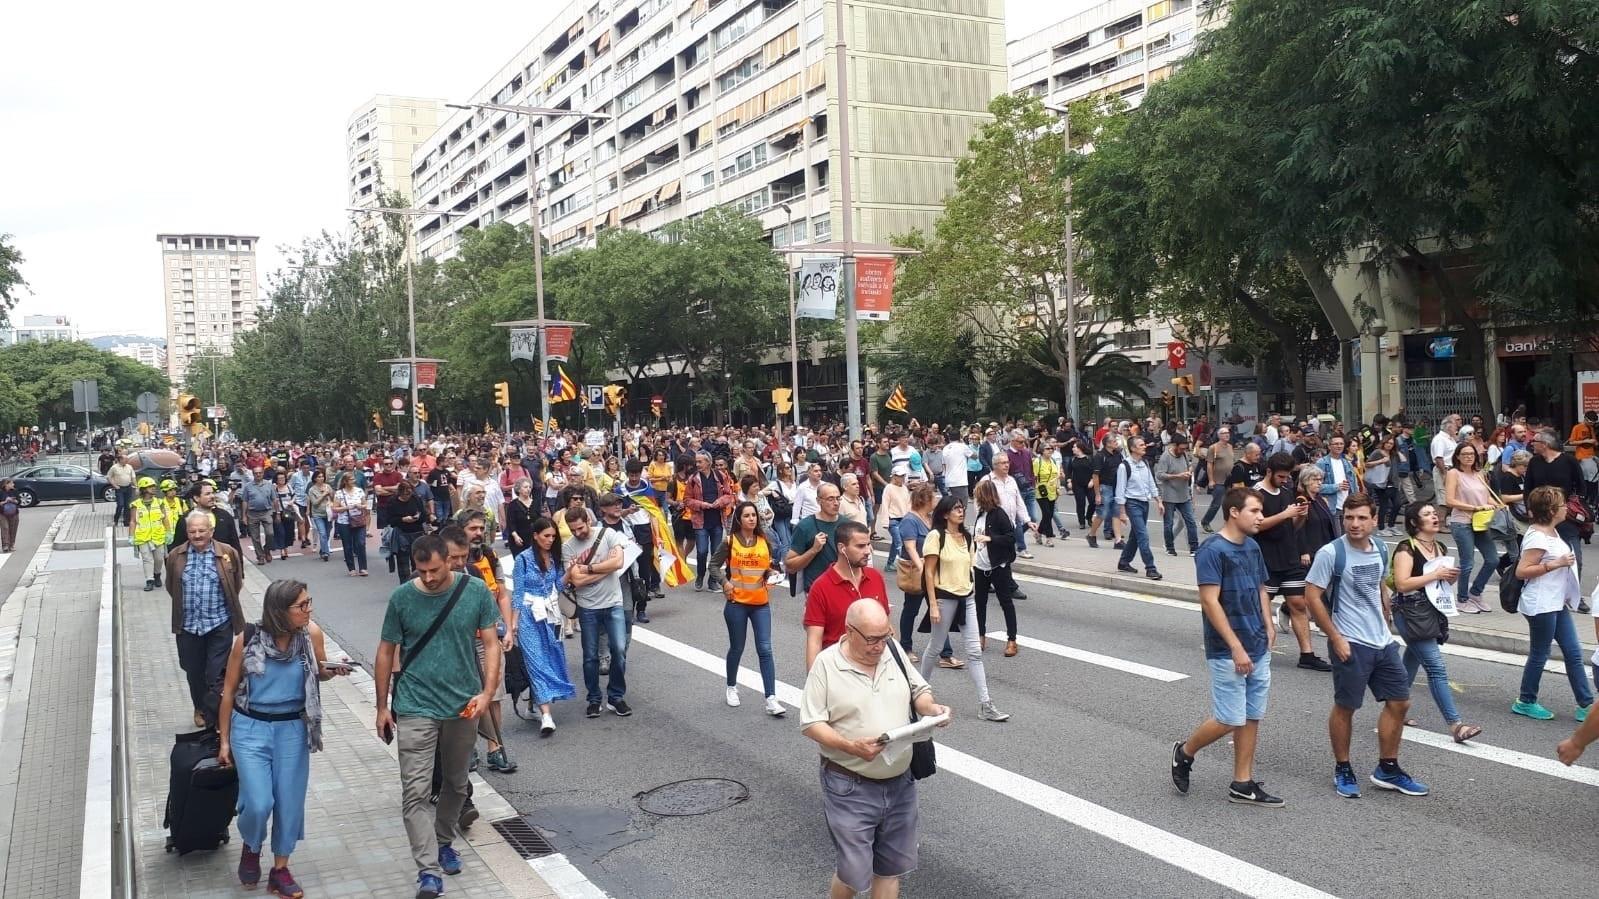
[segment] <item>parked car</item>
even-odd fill
[[[33,506],[40,502],[55,500],[84,500],[90,497],[91,485],[94,495],[108,503],[115,503],[115,490],[106,478],[82,466],[47,463],[24,469],[15,474],[14,478],[20,504],[25,507]]]

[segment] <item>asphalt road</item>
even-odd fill
[[[1592,837],[1599,769],[1571,771],[1553,763],[1553,745],[1571,731],[1574,704],[1562,675],[1546,674],[1541,699],[1559,718],[1543,724],[1510,715],[1520,676],[1520,665],[1450,654],[1447,659],[1461,712],[1486,731],[1466,754],[1448,749],[1442,721],[1420,676],[1400,763],[1434,790],[1426,799],[1379,792],[1364,779],[1376,762],[1375,707],[1357,714],[1353,758],[1366,795],[1355,802],[1334,795],[1325,723],[1331,695],[1330,676],[1296,669],[1291,641],[1281,640],[1256,772],[1288,804],[1282,811],[1247,808],[1225,802],[1231,750],[1221,743],[1200,754],[1190,795],[1176,795],[1168,776],[1170,745],[1208,715],[1209,703],[1197,609],[1190,604],[1028,580],[1020,607],[1022,636],[1160,669],[1136,673],[1028,647],[1007,660],[994,642],[986,659],[994,702],[1015,717],[1001,725],[977,720],[975,691],[965,671],[934,670],[934,692],[959,715],[940,736],[944,769],[920,786],[921,866],[905,883],[906,896],[959,897],[1393,895],[1564,896],[1587,893],[1599,878]],[[744,689],[741,708],[725,706],[719,663],[727,642],[719,596],[679,589],[655,604],[629,655],[630,718],[583,719],[579,642],[565,644],[579,699],[557,706],[557,735],[541,741],[534,723],[512,720],[506,730],[519,772],[484,775],[596,884],[615,897],[743,896],[814,897],[825,890],[834,855],[819,809],[815,750],[798,731],[796,712],[779,721],[763,714],[758,690]],[[272,563],[265,573],[307,580],[316,599],[315,615],[347,649],[369,661],[393,579],[373,552],[369,579],[347,578],[339,557],[326,564],[309,555]],[[671,782],[702,777],[732,778],[748,788],[749,800],[710,815],[668,818],[640,811],[637,794]],[[778,678],[795,689],[804,683],[801,604],[774,590]],[[1003,627],[996,603],[989,629]],[[753,644],[742,662],[754,674]]]

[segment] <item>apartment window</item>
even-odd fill
[[[731,204],[735,211],[745,214],[755,214],[771,206],[770,188],[764,187],[735,201]]]
[[[792,227],[791,242],[797,243],[806,239],[807,233],[807,221],[803,217],[794,222]]]
[[[1136,30],[1142,26],[1142,15],[1136,14],[1108,26],[1104,30],[1105,39],[1109,40]]]
[[[1140,62],[1144,57],[1144,49],[1140,46],[1121,53],[1117,58],[1116,65],[1118,67],[1134,64]]]
[[[638,83],[627,89],[618,99],[619,112],[625,112],[637,106],[642,100],[644,96],[644,83]]]
[[[731,89],[749,79],[763,70],[763,54],[755,54],[743,60],[737,65],[718,76],[718,86],[720,90],[725,91]]]
[[[1089,35],[1085,34],[1077,38],[1055,48],[1054,53],[1056,60],[1061,59],[1087,48],[1089,45]]]
[[[756,167],[765,163],[769,157],[766,143],[756,145],[738,156],[730,163],[722,169],[722,176],[724,180],[749,171]]]
[[[723,48],[739,40],[762,22],[766,16],[765,10],[759,5],[753,5],[749,9],[735,17],[714,32],[713,37],[716,48]]]
[[[687,190],[691,195],[714,187],[716,179],[716,172],[712,169],[707,169],[688,177]]]
[[[831,236],[830,219],[830,215],[826,214],[811,219],[812,230],[813,236],[815,241],[820,242],[829,240]]]
[[[807,45],[824,37],[824,21],[821,11],[806,18],[803,24],[802,41]]]
[[[1147,328],[1117,332],[1113,338],[1116,349],[1132,349],[1147,348],[1151,346],[1151,333]]]

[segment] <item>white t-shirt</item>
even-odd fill
[[[942,450],[944,483],[946,488],[967,487],[969,482],[967,464],[968,446],[959,439],[946,444]]]
[[[1441,467],[1446,470],[1451,467],[1453,454],[1458,445],[1458,441],[1445,432],[1440,432],[1433,437],[1430,448],[1431,457],[1435,460],[1442,459]]]
[[[1520,597],[1518,611],[1527,616],[1557,611],[1563,608],[1577,609],[1580,601],[1581,589],[1575,566],[1549,571],[1525,581]],[[1544,551],[1546,560],[1571,555],[1571,549],[1562,538],[1544,534],[1534,528],[1529,528],[1522,541],[1522,550],[1539,549]]]

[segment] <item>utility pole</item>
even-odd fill
[[[845,306],[846,410],[850,439],[860,439],[862,432],[858,322],[854,296],[855,253],[853,231],[850,119],[848,80],[845,0],[835,0],[835,55],[838,104],[839,176],[839,194],[842,225],[841,237],[845,247],[841,270],[842,298]]]
[[[1072,198],[1072,180],[1068,172],[1065,182],[1064,262],[1065,280],[1064,292],[1066,323],[1068,333],[1067,350],[1067,413],[1075,425],[1082,425],[1079,410],[1080,378],[1078,362],[1078,341],[1074,267],[1075,259],[1073,224],[1071,208]],[[1062,131],[1063,163],[1072,153],[1070,134],[1070,106],[1055,106],[1046,103],[1044,108],[1062,113]]]

